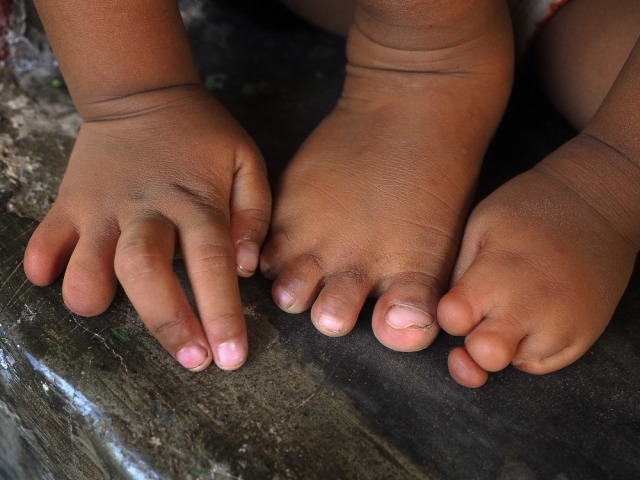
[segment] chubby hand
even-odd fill
[[[260,247],[267,232],[271,207],[271,200],[263,161],[254,143],[227,111],[200,86],[192,85],[138,94],[97,104],[93,110],[100,114],[86,120],[80,131],[54,206],[34,233],[26,249],[24,267],[28,279],[40,287],[52,283],[64,270],[63,297],[69,309],[85,317],[103,313],[111,302],[119,281],[148,329],[174,358],[189,370],[202,370],[213,361],[222,369],[237,369],[247,358],[247,337],[236,275],[251,276],[256,269]],[[197,305],[197,315],[192,309],[171,266],[177,250],[184,260]]]

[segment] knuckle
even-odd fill
[[[173,317],[164,321],[152,324],[147,324],[147,327],[152,334],[157,338],[172,338],[181,336],[175,332],[188,331],[190,322],[193,321],[193,314],[188,309],[180,309],[175,312]]]
[[[229,199],[225,197],[219,192],[215,190],[205,189],[198,190],[184,186],[177,186],[175,187],[186,200],[184,213],[191,219],[201,221],[213,221],[228,224],[228,209],[222,206],[229,204]]]
[[[235,270],[236,266],[235,255],[234,250],[225,245],[209,242],[199,244],[193,248],[192,253],[193,266],[192,267],[192,272],[198,273],[210,271],[216,271],[231,268]]]
[[[243,238],[248,239],[258,238],[266,232],[268,228],[270,220],[270,215],[268,211],[257,209],[252,209],[250,210],[244,210],[236,212],[235,216],[239,221],[243,234]]]
[[[417,288],[426,294],[434,294],[441,297],[442,292],[446,291],[446,287],[445,282],[448,278],[440,278],[438,275],[429,273],[425,271],[411,270],[406,270],[401,272],[394,272],[383,277],[382,284],[386,286],[386,289],[390,288],[392,285],[396,287],[407,287],[412,286]]]
[[[163,263],[157,253],[152,250],[145,240],[137,240],[118,247],[114,261],[114,266],[116,274],[121,280],[130,280],[141,277],[147,277],[156,273],[163,268]]]
[[[104,276],[108,269],[108,264],[102,264],[95,258],[84,255],[80,255],[74,258],[73,258],[69,269],[73,271],[75,276],[83,278],[91,278]]]
[[[269,223],[270,217],[270,213],[268,209],[254,208],[250,209],[239,210],[238,214],[243,216],[248,222],[254,223],[258,225],[264,225]]]
[[[224,332],[228,335],[232,333],[243,320],[242,316],[236,312],[229,311],[225,312],[218,312],[210,318],[202,318],[203,323],[208,324],[215,325],[218,330]]]

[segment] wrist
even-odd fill
[[[174,105],[180,105],[198,96],[198,102],[214,100],[201,83],[194,82],[179,84],[169,84],[146,90],[133,91],[111,96],[95,96],[91,98],[86,98],[75,102],[77,110],[85,122],[93,122],[131,118],[169,108]]]

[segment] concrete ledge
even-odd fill
[[[31,286],[22,272],[22,254],[28,238],[54,196],[78,121],[64,89],[52,87],[50,79],[40,77],[24,82],[4,74],[0,82],[0,372],[0,479],[182,478],[187,479],[269,478],[280,479],[430,479],[574,479],[639,478],[640,398],[640,279],[638,268],[609,328],[592,349],[574,365],[551,375],[535,377],[509,369],[493,376],[481,391],[461,388],[448,377],[446,355],[461,340],[442,335],[428,351],[404,355],[384,349],[374,338],[368,321],[371,305],[352,334],[340,339],[325,338],[313,329],[308,314],[286,316],[271,303],[268,281],[258,278],[240,282],[250,334],[251,358],[242,370],[228,374],[212,368],[196,375],[185,371],[166,355],[146,330],[121,292],[107,313],[91,320],[73,315],[62,305],[60,282],[44,289]],[[266,15],[243,7],[243,2],[207,2],[207,10],[188,10],[195,52],[211,88],[256,138],[270,164],[273,178],[307,133],[331,106],[341,86],[342,41],[315,31],[280,11]],[[534,91],[519,82],[510,110],[489,154],[480,189],[481,195],[551,151],[573,133]],[[182,264],[176,261],[177,274],[187,284]]]

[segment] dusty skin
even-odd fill
[[[563,39],[552,33],[546,37],[556,53],[545,69],[550,96],[561,99],[560,110],[584,132],[533,169],[500,188],[474,210],[467,226],[449,291],[441,300],[437,312],[438,323],[450,334],[464,336],[466,345],[451,352],[448,366],[456,382],[476,388],[486,382],[488,374],[512,364],[526,372],[541,374],[562,368],[580,357],[604,330],[629,280],[639,245],[639,169],[636,112],[629,107],[637,103],[638,46],[612,89],[612,85],[639,34],[630,18],[638,18],[638,9],[631,2],[615,1],[608,15],[601,15],[595,1],[574,1],[548,31],[565,30]],[[466,126],[478,127],[472,113],[491,111],[486,106],[477,108],[477,95],[504,93],[506,82],[480,85],[473,68],[489,64],[475,49],[472,58],[454,55],[459,69],[452,76],[442,75],[442,86],[427,75],[422,97],[413,90],[404,105],[405,84],[415,85],[398,72],[419,48],[411,44],[411,54],[394,52],[395,58],[369,64],[388,69],[369,68],[367,82],[357,84],[359,70],[349,70],[345,93],[338,107],[304,146],[284,177],[275,206],[271,238],[262,261],[264,271],[275,280],[272,296],[286,311],[301,311],[312,305],[312,320],[327,335],[339,335],[350,331],[366,295],[380,295],[373,317],[374,331],[382,343],[394,349],[408,351],[426,347],[435,337],[433,307],[446,289],[450,260],[458,248],[458,223],[465,214],[464,192],[472,192],[477,158],[484,152],[482,143],[465,150],[474,134]],[[412,24],[409,32],[397,33],[404,40],[416,40],[420,15],[410,9],[420,2],[405,2],[402,15],[388,7],[379,38],[361,21],[374,17],[363,5],[375,8],[377,2],[360,2],[350,31],[349,44],[360,46],[358,34],[389,46],[388,32],[401,32],[402,19]],[[474,22],[463,15],[446,25],[457,30],[456,42],[464,47],[464,29]],[[568,45],[568,31],[581,41],[578,48],[562,48],[564,57],[559,58],[557,45]],[[487,12],[488,5],[469,1],[464,12]],[[441,54],[442,32],[425,43]],[[569,78],[564,61],[584,76]],[[376,77],[388,82],[378,92],[371,87]],[[459,170],[460,151],[472,152]],[[609,45],[608,55],[596,54],[596,46]],[[509,64],[498,56],[497,67],[509,72]],[[508,27],[498,22],[492,24],[493,34]],[[375,46],[365,45],[362,51],[379,53]],[[591,120],[604,98],[604,105],[595,120]],[[311,14],[312,9],[301,6],[297,10]],[[451,4],[439,14],[455,10]],[[352,94],[352,83],[360,88]]]
[[[511,364],[526,372],[537,374],[547,373],[568,365],[584,354],[606,327],[631,275],[638,246],[631,236],[615,224],[616,210],[610,211],[592,192],[601,192],[603,179],[612,178],[611,166],[624,160],[593,138],[583,135],[568,143],[532,170],[512,180],[482,202],[474,211],[469,221],[454,276],[454,286],[439,303],[438,318],[441,325],[450,334],[465,336],[465,347],[454,350],[449,356],[449,368],[455,380],[466,386],[479,386],[485,383],[488,372],[499,371]],[[621,187],[617,180],[612,180],[610,188]]]
[[[38,11],[76,107],[85,122],[80,131],[56,203],[32,237],[25,254],[25,272],[35,285],[46,285],[64,271],[63,300],[72,311],[89,316],[100,314],[110,305],[118,279],[147,327],[174,358],[187,368],[197,371],[207,367],[213,360],[222,369],[237,369],[247,359],[248,345],[236,274],[251,275],[257,267],[259,248],[267,232],[271,201],[262,158],[252,140],[222,106],[202,87],[176,0],[115,0],[109,3],[81,0],[35,0]],[[193,311],[172,269],[173,255],[179,252],[185,261],[198,312]]]
[[[206,367],[213,357],[220,368],[236,368],[244,362],[247,352],[246,332],[236,280],[237,273],[248,275],[255,271],[258,260],[258,249],[266,233],[270,202],[262,159],[253,143],[235,121],[202,87],[195,85],[144,94],[110,106],[119,116],[86,122],[79,133],[56,203],[33,235],[25,255],[25,270],[30,280],[37,285],[49,284],[66,268],[63,285],[64,301],[71,310],[85,316],[99,315],[110,305],[119,280],[145,324],[167,350],[186,368],[197,369]],[[193,312],[171,266],[178,246],[186,265],[198,306],[199,318]]]
[[[435,14],[429,8],[408,14],[378,2],[361,2],[349,33],[347,51],[349,61],[343,95],[334,111],[320,125],[302,147],[283,176],[276,196],[271,235],[261,259],[262,272],[273,281],[273,298],[287,312],[301,312],[311,307],[312,321],[321,332],[335,337],[351,331],[367,296],[379,296],[372,318],[375,335],[385,346],[402,351],[418,351],[431,343],[439,331],[435,316],[438,301],[447,288],[482,157],[503,110],[509,91],[512,49],[507,9],[486,8],[463,28],[452,32],[447,23],[460,16],[467,19],[471,12],[455,12],[437,19],[443,23],[436,29],[426,27]]]
[[[573,32],[586,31],[598,42],[554,42],[579,46],[562,52],[566,61],[580,58],[583,77],[566,82],[560,109],[569,118],[582,117],[584,132],[530,171],[503,186],[475,209],[462,236],[481,161],[508,99],[513,73],[513,35],[505,2],[490,0],[456,2],[359,0],[350,14],[343,4],[319,23],[337,33],[349,24],[347,76],[342,96],[334,110],[308,138],[284,174],[277,193],[270,235],[259,264],[273,283],[273,299],[287,312],[311,311],[312,321],[322,333],[335,336],[350,332],[368,295],[378,297],[372,320],[374,332],[383,345],[402,351],[416,351],[432,343],[440,325],[451,334],[465,336],[465,346],[452,351],[448,362],[453,379],[469,387],[481,386],[489,373],[513,364],[530,373],[545,373],[567,365],[584,353],[606,326],[628,280],[640,241],[640,147],[638,143],[640,58],[637,28],[637,1],[613,0],[606,14],[615,21],[607,23],[597,9],[575,10],[574,5],[598,6],[596,0],[574,0],[566,9],[576,26]],[[25,270],[33,284],[47,285],[66,268],[62,293],[70,310],[92,316],[107,309],[119,280],[148,328],[182,365],[198,371],[214,360],[221,369],[239,368],[248,353],[236,276],[253,274],[267,229],[270,206],[264,166],[255,146],[228,113],[201,88],[177,7],[173,0],[113,0],[119,5],[79,1],[37,0],[37,5],[75,102],[84,120],[57,202],[33,236],[25,255]],[[176,250],[182,251],[196,299],[199,317],[191,310],[170,266]],[[552,67],[546,71],[551,94],[564,78]],[[309,16],[317,12],[306,0],[288,0]],[[614,56],[595,46],[623,43]]]
[[[500,370],[510,363],[527,373],[544,374],[564,367],[583,355],[607,325],[630,277],[640,245],[640,189],[639,96],[637,80],[640,74],[639,10],[637,1],[615,0],[604,13],[596,0],[571,1],[542,32],[537,53],[542,84],[557,108],[582,132],[530,171],[510,181],[481,203],[470,216],[454,275],[454,286],[439,304],[438,320],[448,333],[465,336],[465,346],[451,352],[448,366],[455,380],[464,385],[474,387],[484,384],[488,372]]]

